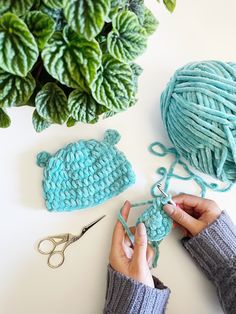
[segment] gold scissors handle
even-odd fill
[[[61,266],[64,263],[65,257],[64,253],[66,248],[72,243],[76,240],[73,239],[76,237],[68,233],[67,234],[63,234],[56,236],[50,236],[43,239],[38,243],[38,247],[37,247],[39,252],[44,255],[49,255],[48,258],[47,263],[49,267],[53,268],[57,268]],[[60,246],[62,246],[61,250],[56,248]]]

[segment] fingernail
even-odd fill
[[[143,223],[139,223],[137,227],[137,232],[139,236],[143,236],[146,235],[146,229],[144,224]]]
[[[169,215],[172,215],[174,211],[174,206],[172,205],[165,205],[163,208],[165,212]]]

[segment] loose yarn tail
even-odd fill
[[[224,188],[220,187],[218,183],[213,182],[209,183],[199,176],[195,174],[183,160],[182,160],[180,155],[174,147],[168,148],[163,144],[157,141],[149,145],[149,151],[153,154],[160,157],[164,157],[169,154],[173,155],[174,159],[170,166],[168,170],[164,167],[159,167],[156,172],[162,177],[153,185],[152,190],[152,195],[155,196],[155,186],[159,183],[164,183],[164,191],[167,192],[169,188],[171,179],[174,178],[185,181],[188,180],[193,180],[200,188],[200,193],[201,197],[205,197],[207,190],[208,189],[219,192],[224,192],[229,191],[232,187],[234,183],[228,182]],[[182,176],[175,174],[175,169],[178,165],[182,166],[187,174],[186,176]],[[156,150],[159,149],[159,151]]]

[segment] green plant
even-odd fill
[[[135,97],[137,90],[137,80],[142,71],[141,67],[134,63],[135,58],[142,54],[146,47],[148,36],[154,32],[158,24],[152,13],[144,4],[144,0],[8,0],[0,0],[0,127],[4,128],[10,126],[10,119],[6,111],[9,107],[27,105],[35,107],[32,120],[35,130],[39,132],[54,123],[61,124],[66,122],[68,126],[72,126],[77,122],[93,123],[97,122],[99,117],[109,117],[132,106],[136,101]],[[175,0],[162,0],[168,10],[172,12],[175,6]]]

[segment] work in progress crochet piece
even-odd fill
[[[161,96],[161,106],[162,118],[170,139],[175,147],[175,152],[188,161],[190,165],[202,172],[218,179],[224,182],[231,183],[236,182],[236,64],[218,61],[207,61],[205,62],[197,62],[188,64],[176,71]]]
[[[145,224],[148,237],[149,241],[155,241],[159,242],[171,231],[172,225],[172,221],[162,208],[163,205],[167,203],[168,202],[164,199],[158,198],[154,198],[152,203],[144,212],[138,219],[136,225],[140,223],[144,223]]]
[[[132,208],[136,208],[140,206],[148,206],[145,210],[138,218],[136,224],[137,225],[140,223],[144,223],[146,229],[148,241],[153,248],[155,252],[155,257],[153,263],[153,267],[156,267],[159,254],[159,245],[162,240],[168,235],[172,228],[173,223],[171,218],[167,215],[163,209],[163,206],[169,202],[170,198],[168,198],[158,195],[151,200],[139,203],[132,204]],[[123,218],[121,214],[121,209],[118,216],[118,217],[132,243],[134,243],[134,237],[129,228],[126,222]]]
[[[118,150],[114,145],[120,140],[120,136],[118,132],[114,130],[106,130],[103,141],[91,140],[82,140],[72,143],[61,149],[52,155],[46,152],[42,152],[37,155],[37,163],[40,167],[44,167],[43,190],[46,206],[49,211],[68,211],[96,206],[117,195],[126,189],[135,182],[135,175],[130,164],[123,153]]]
[[[152,266],[156,268],[159,255],[159,245],[162,240],[169,234],[172,228],[173,222],[171,218],[167,215],[163,209],[163,206],[168,203],[171,199],[171,195],[168,195],[167,192],[169,185],[169,181],[172,176],[172,172],[174,171],[174,164],[173,167],[170,168],[169,171],[162,167],[157,169],[157,173],[161,173],[165,169],[168,176],[161,176],[161,179],[154,183],[151,190],[152,199],[142,202],[132,204],[131,208],[137,208],[141,206],[145,206],[146,208],[142,214],[137,218],[136,225],[140,223],[144,223],[146,229],[148,241],[150,245],[151,245],[155,252],[155,257]],[[124,219],[121,214],[121,209],[118,214],[118,218],[122,224],[128,236],[132,243],[134,243],[134,237],[129,228],[127,223]],[[163,179],[165,179],[164,191],[168,197],[163,196],[157,188],[158,184],[162,182],[163,184]],[[157,143],[153,143],[150,147],[150,152],[159,157],[159,153],[152,149],[152,146]]]

